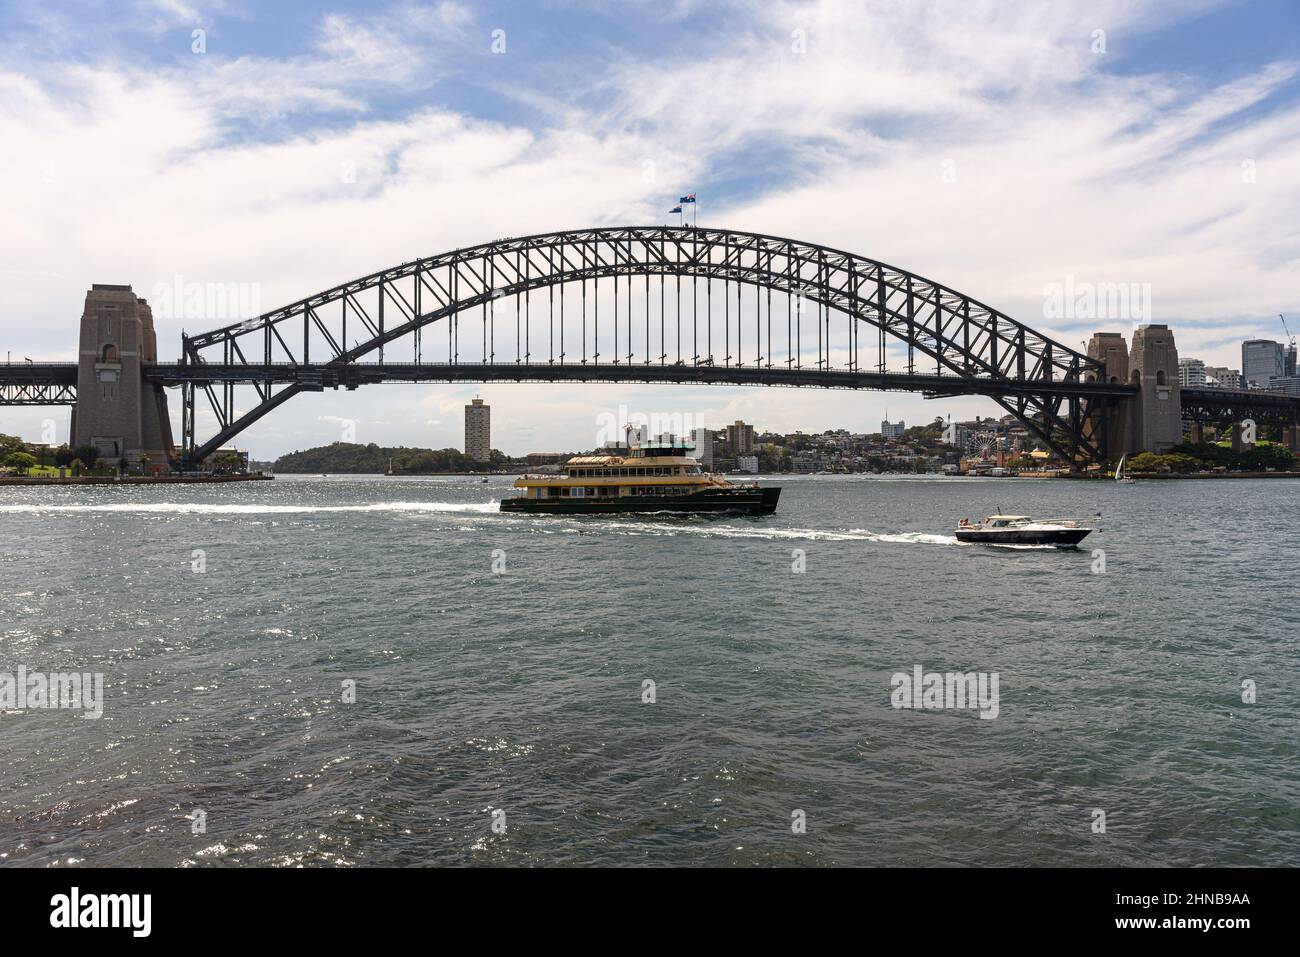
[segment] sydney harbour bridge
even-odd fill
[[[82,316],[80,362],[0,365],[0,405],[74,405],[74,442],[115,434],[124,454],[159,447],[179,465],[194,466],[297,394],[389,382],[553,382],[696,383],[920,392],[928,396],[984,395],[1017,417],[1035,437],[1075,469],[1116,460],[1122,452],[1177,443],[1183,419],[1226,423],[1246,416],[1296,435],[1300,398],[1276,394],[1177,387],[1177,358],[1167,326],[1135,331],[1131,353],[1114,332],[1095,335],[1084,354],[995,309],[930,279],[850,252],[781,237],[696,226],[599,227],[503,239],[396,265],[213,331],[182,337],[180,359],[159,362],[147,307],[127,286],[94,286]],[[172,446],[165,392],[180,389],[182,432],[179,448]],[[146,315],[136,343],[120,322],[135,303]],[[214,434],[198,435],[199,410],[210,411]]]

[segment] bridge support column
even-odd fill
[[[1243,429],[1242,423],[1238,422],[1233,422],[1231,428],[1231,447],[1233,452],[1238,453],[1248,451],[1254,447],[1254,442],[1248,442],[1244,440]]]
[[[1198,422],[1192,422],[1190,430],[1190,441],[1194,444],[1202,444],[1204,441],[1204,427],[1202,423]]]
[[[1289,451],[1296,452],[1300,452],[1300,426],[1296,425],[1285,426],[1282,431],[1282,443]]]
[[[1134,330],[1129,357],[1129,381],[1141,389],[1132,409],[1127,446],[1129,452],[1167,452],[1180,442],[1182,437],[1182,411],[1178,372],[1178,358],[1173,334],[1165,324],[1145,324]]]
[[[72,445],[96,445],[103,460],[115,464],[123,458],[135,465],[146,455],[152,465],[167,469],[170,458],[175,454],[164,388],[142,378],[143,366],[156,362],[156,340],[151,311],[145,299],[136,297],[129,286],[96,284],[88,291],[81,320],[77,399],[72,418]]]
[[[1104,455],[1110,461],[1117,461],[1126,450],[1131,400],[1121,398],[1103,403],[1094,414],[1093,429],[1103,435],[1105,444]],[[1128,382],[1129,372],[1129,353],[1127,344],[1120,333],[1098,332],[1092,335],[1088,344],[1088,356],[1105,364],[1104,381],[1114,383]]]

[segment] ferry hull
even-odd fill
[[[958,542],[1003,545],[1054,545],[1060,547],[1071,547],[1076,545],[1093,530],[1085,528],[1064,528],[1051,530],[997,529],[984,531],[959,529],[955,532]]]
[[[565,514],[603,514],[664,512],[687,513],[736,513],[748,515],[774,514],[780,493],[780,487],[713,489],[688,494],[624,496],[606,498],[592,497],[562,497],[533,499],[518,497],[504,499],[499,506],[502,512]]]

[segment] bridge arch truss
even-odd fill
[[[651,226],[598,228],[508,238],[409,262],[364,276],[248,320],[184,339],[182,361],[150,370],[151,378],[183,388],[184,454],[197,462],[297,393],[383,381],[604,381],[705,382],[838,388],[895,388],[937,395],[980,394],[991,396],[1072,464],[1105,459],[1100,407],[1134,392],[1129,385],[1104,382],[1103,365],[978,301],[906,270],[830,247],[755,233],[692,227]],[[195,436],[197,396],[205,394],[218,430],[202,443]],[[256,390],[251,405],[237,406],[234,388],[242,383]]]

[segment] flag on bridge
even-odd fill
[[[681,205],[677,205],[670,210],[670,213],[674,213],[681,214],[683,210]]]
[[[696,203],[696,193],[692,193],[683,196],[679,198],[679,203]]]

